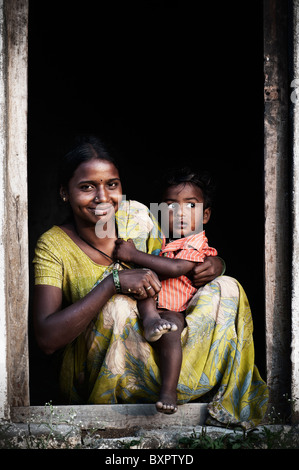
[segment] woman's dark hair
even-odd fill
[[[165,192],[166,189],[171,186],[176,186],[182,184],[192,184],[198,186],[201,190],[203,194],[204,202],[204,209],[212,207],[213,203],[213,198],[215,190],[215,184],[210,174],[206,171],[197,171],[193,170],[188,167],[184,167],[173,170],[165,176],[161,186],[162,192]]]
[[[68,152],[62,159],[60,169],[60,185],[67,186],[74,173],[79,165],[84,162],[88,161],[94,158],[106,160],[114,164],[117,169],[119,167],[113,157],[109,154],[107,149],[102,141],[98,137],[91,135],[87,136],[80,136],[76,138],[74,144]]]

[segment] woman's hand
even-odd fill
[[[195,264],[196,265],[191,272],[190,278],[194,286],[195,287],[199,287],[204,285],[209,282],[213,281],[214,279],[222,274],[223,270],[223,262],[220,258],[211,256],[205,258],[204,262]]]
[[[134,262],[134,253],[135,255],[137,250],[132,239],[129,239],[126,241],[122,239],[117,239],[115,242],[115,248],[113,254],[114,259],[119,260],[126,262]]]
[[[155,297],[161,289],[161,284],[156,274],[152,271],[148,269],[133,269],[129,270],[122,270],[118,272],[121,286],[121,290],[123,294],[132,294],[137,300],[141,300],[150,297]]]

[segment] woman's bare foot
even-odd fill
[[[147,341],[152,342],[159,340],[162,335],[171,331],[175,331],[177,330],[177,326],[176,324],[163,319],[162,318],[158,319],[155,318],[148,321],[144,322],[143,326],[144,328],[144,335]]]
[[[172,393],[166,393],[162,394],[161,392],[159,399],[156,403],[156,408],[159,412],[167,414],[172,414],[178,411],[177,403],[176,392]]]

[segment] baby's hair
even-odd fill
[[[165,176],[162,182],[162,192],[164,192],[168,187],[172,186],[176,186],[182,184],[192,184],[198,186],[201,190],[203,194],[204,200],[204,208],[211,208],[213,203],[213,197],[215,189],[215,184],[209,172],[205,171],[197,171],[193,170],[188,167],[174,169]]]

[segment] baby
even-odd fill
[[[158,354],[161,377],[161,386],[160,395],[156,405],[158,411],[166,413],[173,413],[177,411],[177,397],[176,390],[180,373],[182,360],[181,335],[182,331],[185,326],[185,311],[190,300],[197,290],[192,284],[188,276],[194,267],[195,263],[203,262],[206,256],[216,256],[217,252],[214,248],[210,248],[202,227],[209,221],[211,214],[211,184],[209,179],[188,169],[175,171],[164,186],[162,201],[168,205],[169,236],[162,247],[159,256],[145,253],[136,249],[133,240],[125,241],[121,239],[116,241],[114,255],[116,259],[151,269],[159,276],[162,286],[157,299],[151,298],[138,301],[138,311],[143,324],[145,338],[152,343]]]

